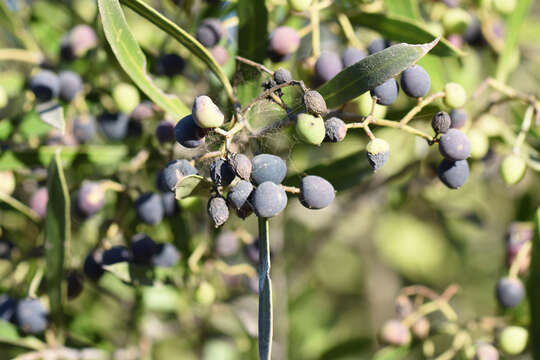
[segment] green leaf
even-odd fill
[[[177,184],[176,187],[176,199],[180,200],[190,196],[204,195],[208,195],[213,186],[211,182],[201,176],[197,175],[191,175],[183,177]]]
[[[191,110],[185,105],[175,96],[166,94],[153,83],[147,72],[146,66],[147,64],[146,59],[136,40],[130,30],[120,5],[119,0],[98,0],[100,14],[106,38],[110,45],[113,52],[121,66],[139,88],[153,101],[161,107],[172,116],[178,119],[188,114]]]
[[[325,99],[328,107],[333,108],[337,107],[357,97],[363,93],[381,84],[387,80],[396,76],[404,70],[415,63],[426,54],[438,43],[437,38],[434,42],[418,45],[400,44],[392,46],[384,50],[369,56],[342,71],[331,80],[321,86],[318,90]]]
[[[69,254],[69,250],[71,231],[70,204],[70,197],[64,174],[60,157],[60,149],[55,154],[49,166],[47,186],[48,192],[48,198],[46,222],[46,278],[52,317],[58,327],[62,328],[64,315],[63,306],[65,299],[62,289],[65,261],[65,252]]]
[[[237,12],[239,21],[238,30],[238,55],[254,61],[262,63],[266,56],[266,42],[260,39],[268,39],[267,21],[268,23],[268,13],[264,0],[240,0],[237,5]],[[237,62],[237,71],[235,75],[235,82],[238,98],[240,102],[245,103],[256,97],[260,90],[260,80],[262,76],[260,72],[256,69],[240,62]]]
[[[139,14],[170,35],[187,48],[193,54],[205,63],[209,68],[217,77],[223,85],[231,102],[235,102],[234,92],[229,80],[223,70],[215,60],[208,50],[191,35],[151,7],[140,0],[120,0],[122,4],[127,6]],[[119,0],[100,0],[100,3],[112,2],[117,3]]]
[[[285,184],[297,186],[303,174],[307,174],[321,176],[331,183],[338,192],[352,187],[356,187],[362,183],[373,175],[373,171],[367,160],[366,152],[362,150],[341,158],[332,160],[327,163],[323,163],[302,171],[298,174],[294,174],[287,177],[284,181]]]
[[[153,285],[153,272],[151,267],[147,266],[139,265],[135,264],[131,264],[127,262],[122,262],[111,265],[104,266],[104,269],[109,272],[122,281],[129,284],[136,285]]]
[[[394,15],[399,15],[413,19],[420,19],[420,17],[417,0],[385,0],[384,2],[389,14]]]
[[[324,352],[319,358],[319,360],[330,360],[354,358],[359,358],[371,349],[373,344],[373,339],[366,337],[353,337],[334,345],[330,348],[324,351]]]
[[[436,37],[423,25],[416,21],[400,16],[375,13],[363,13],[351,16],[350,18],[351,23],[358,26],[367,27],[378,32],[386,39],[408,43],[423,43],[433,41]],[[450,44],[446,39],[441,38],[437,45],[432,51],[433,55],[444,56],[462,56],[464,53]]]
[[[517,46],[521,29],[526,17],[529,13],[529,9],[532,3],[532,0],[519,0],[514,11],[512,13],[507,21],[506,36],[504,43],[504,48],[497,65],[496,76],[497,81],[506,82],[508,76],[511,70],[512,60],[515,51],[518,51]]]
[[[64,114],[62,106],[54,100],[49,102],[36,105],[36,109],[42,121],[51,126],[64,132],[65,126]]]
[[[258,218],[259,230],[259,239],[260,243],[259,248],[259,302],[258,323],[259,355],[260,360],[270,360],[272,351],[273,323],[272,289],[270,275],[270,266],[271,266],[269,238],[269,223],[268,219],[262,218]]]
[[[533,358],[537,359],[540,358],[540,286],[537,285],[540,284],[540,208],[539,206],[534,217],[535,227],[535,231],[532,242],[530,273],[527,286],[527,293],[529,298],[530,312],[530,319],[531,323],[530,327],[531,337],[530,341]]]
[[[408,355],[409,351],[408,347],[386,347],[377,352],[373,358],[373,360],[397,360],[405,358]]]

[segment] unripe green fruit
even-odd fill
[[[299,137],[304,141],[310,144],[317,145],[321,144],[325,137],[325,131],[324,120],[319,116],[315,116],[308,114],[304,113],[297,116],[296,131]]]
[[[516,6],[516,0],[493,0],[493,5],[496,11],[503,15],[507,15],[511,14],[514,10]]]
[[[502,331],[499,336],[499,343],[500,349],[504,352],[509,355],[516,355],[524,351],[527,344],[528,338],[528,331],[524,328],[517,326],[509,326]]]
[[[480,159],[484,157],[487,153],[489,149],[489,140],[487,136],[481,131],[473,128],[467,134],[471,144],[471,149],[470,156],[474,159]]]
[[[479,118],[476,123],[476,127],[482,131],[486,136],[491,137],[498,136],[501,130],[500,123],[502,120],[496,116],[488,113],[486,113]]]
[[[471,17],[469,13],[461,8],[453,8],[447,10],[447,12],[443,15],[442,22],[444,28],[447,34],[463,34],[471,20]]]
[[[198,302],[203,305],[210,305],[215,301],[216,295],[215,290],[212,285],[207,282],[202,282],[197,290],[195,295]]]
[[[126,83],[120,83],[114,87],[112,94],[114,100],[119,110],[124,113],[128,114],[132,112],[136,108],[140,101],[140,96],[137,88],[130,84]]]
[[[445,93],[444,101],[446,105],[452,108],[458,108],[462,107],[465,103],[467,99],[467,95],[465,89],[460,85],[456,83],[447,83],[444,89]]]
[[[0,108],[1,108],[5,107],[8,103],[8,96],[3,86],[0,86]]]
[[[500,167],[501,175],[503,179],[506,184],[511,185],[518,183],[523,177],[527,168],[527,165],[524,159],[514,153],[505,157],[502,162]]]
[[[354,100],[357,102],[359,115],[364,116],[368,116],[371,112],[373,101],[369,92],[366,92]],[[379,119],[385,117],[387,111],[387,107],[375,103],[374,113],[374,117]]]
[[[311,6],[312,0],[288,0],[289,5],[293,11],[301,12],[305,11]]]
[[[10,195],[14,192],[16,185],[14,174],[10,171],[1,171],[0,174],[0,193],[7,194],[5,195]]]
[[[197,96],[194,102],[192,110],[192,115],[195,122],[199,127],[204,128],[214,128],[222,126],[224,122],[224,115],[208,96],[203,95],[201,96]]]

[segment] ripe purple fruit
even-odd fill
[[[451,124],[451,119],[448,113],[444,112],[438,112],[433,116],[431,124],[432,124],[432,127],[436,134],[446,133],[449,129]]]
[[[76,196],[76,209],[78,214],[85,218],[91,217],[99,212],[104,205],[105,201],[105,192],[99,183],[87,181],[82,183],[82,185]]]
[[[375,172],[385,164],[389,157],[389,153],[390,149],[388,142],[382,139],[376,138],[368,143],[366,147],[368,162]]]
[[[411,335],[408,328],[399,320],[389,320],[382,327],[380,336],[382,343],[387,345],[402,346],[409,344],[411,340]]]
[[[283,211],[287,204],[287,197],[283,188],[271,181],[267,181],[260,184],[253,193],[252,199],[250,200],[255,213],[258,217],[269,218],[276,216],[282,211]]]
[[[215,196],[210,198],[207,206],[207,211],[210,217],[214,223],[215,227],[218,227],[224,224],[228,220],[229,214],[229,210],[226,202],[224,198],[220,196]]]
[[[443,159],[438,168],[437,171],[439,178],[446,186],[452,189],[457,189],[464,185],[469,175],[469,167],[467,161],[465,160],[454,161],[446,159]]]
[[[210,50],[210,52],[216,61],[219,65],[224,66],[229,60],[229,54],[226,48],[220,45],[217,45]]]
[[[430,324],[426,317],[421,317],[411,326],[411,331],[414,336],[419,339],[424,339],[428,337],[430,330]]]
[[[152,265],[159,267],[170,267],[175,266],[178,262],[180,258],[180,254],[174,245],[169,243],[162,244],[157,244],[156,248],[156,252],[152,259]]]
[[[163,218],[164,214],[163,204],[159,195],[155,193],[148,193],[150,192],[141,194],[135,203],[135,209],[139,219],[148,224],[155,225],[161,222]]]
[[[333,201],[335,197],[335,190],[331,183],[319,176],[306,176],[301,180],[300,187],[300,201],[307,209],[322,209],[330,205]]]
[[[175,139],[175,131],[174,126],[170,121],[164,120],[160,122],[156,128],[155,134],[157,139],[161,143],[173,142]]]
[[[446,159],[455,161],[468,159],[471,149],[471,145],[469,140],[465,134],[459,130],[455,129],[449,129],[445,134],[441,136],[439,143],[439,151]]]
[[[173,160],[166,164],[165,168],[162,171],[162,176],[161,180],[165,186],[169,191],[175,191],[176,185],[182,178],[186,176],[198,174],[198,172],[185,158],[180,160]]]
[[[269,45],[269,55],[272,61],[278,62],[284,60],[293,53],[297,50],[300,44],[300,38],[297,33],[295,29],[287,26],[282,26],[275,29],[270,36]]]
[[[474,357],[474,360],[498,360],[499,358],[499,354],[496,348],[493,346],[489,344],[481,344],[477,346]]]
[[[362,50],[357,48],[347,48],[343,53],[341,59],[344,67],[348,67],[355,64],[356,63],[366,57],[366,53]]]
[[[392,78],[388,80],[382,84],[376,87],[371,90],[371,96],[377,98],[377,103],[381,105],[385,105],[387,106],[392,104],[397,98],[399,90],[397,84],[396,80]]]
[[[240,180],[237,184],[233,186],[229,192],[228,191],[227,199],[230,205],[237,211],[241,210],[243,208],[248,204],[248,200],[253,190],[253,185],[249,182],[244,180]]]
[[[340,119],[336,117],[333,117],[325,121],[325,141],[334,142],[338,142],[342,141],[345,137],[347,133],[347,128],[345,123]]]
[[[519,279],[515,278],[504,277],[500,279],[497,283],[496,288],[496,296],[499,303],[503,308],[510,308],[515,307],[521,303],[525,295],[525,291],[524,287],[522,283]]]
[[[75,118],[73,122],[73,134],[79,143],[86,143],[90,141],[96,134],[96,124],[95,120],[93,116],[89,114],[84,114]]]
[[[17,305],[17,301],[9,296],[4,294],[5,295],[0,295],[0,319],[10,322],[14,321],[14,317],[16,310]]]
[[[316,115],[323,115],[327,113],[327,106],[325,101],[321,94],[315,90],[309,90],[304,93],[303,100],[307,112]]]
[[[368,51],[369,55],[379,52],[389,47],[390,46],[390,42],[382,38],[379,38],[374,40],[370,43],[368,47]]]
[[[274,80],[278,85],[281,84],[286,83],[292,80],[292,76],[290,72],[287,70],[283,68],[278,68],[274,73]]]
[[[411,97],[416,98],[424,97],[428,92],[430,88],[430,78],[427,72],[421,66],[417,65],[413,65],[402,72],[401,77],[401,86],[403,90],[407,95]]]
[[[98,253],[90,252],[86,257],[84,262],[83,269],[84,274],[92,281],[98,281],[105,271],[102,267],[102,254]]]
[[[450,112],[451,124],[451,128],[461,129],[464,126],[467,119],[467,114],[465,110],[461,109],[454,109]]]
[[[39,102],[45,102],[51,100],[59,95],[60,91],[60,79],[56,74],[51,71],[47,70],[42,70],[35,74],[30,80],[30,88]]]
[[[235,174],[232,168],[228,162],[224,159],[219,158],[214,160],[210,166],[210,176],[212,180],[216,186],[226,186],[230,185],[235,178]]]
[[[41,218],[45,218],[47,211],[48,195],[48,191],[46,187],[41,187],[33,193],[30,199],[30,205],[31,209],[35,211]]]
[[[0,259],[1,259],[9,260],[11,257],[12,251],[14,247],[13,243],[10,241],[6,239],[0,239]]]
[[[148,101],[143,101],[137,105],[131,113],[130,116],[131,119],[134,120],[141,122],[148,119],[152,118],[154,115],[154,106],[152,102]]]
[[[286,176],[287,168],[285,162],[279,157],[274,155],[268,154],[259,154],[252,159],[252,168],[251,179],[256,185],[261,184],[268,181],[274,182],[276,184],[280,184]]]
[[[314,67],[315,77],[316,82],[320,84],[324,83],[330,80],[340,72],[343,70],[343,65],[339,56],[335,53],[326,51],[322,53],[317,60]]]
[[[88,51],[94,49],[97,45],[98,38],[94,30],[89,25],[81,24],[83,25],[78,25],[71,29],[64,37],[61,42],[60,55],[65,60],[73,60],[76,58],[84,56]]]
[[[74,72],[70,71],[63,71],[59,73],[60,87],[60,96],[65,102],[70,102],[79,94],[83,87],[83,83],[82,79],[80,75]]]
[[[125,139],[128,134],[129,122],[129,118],[127,114],[121,113],[111,113],[105,112],[98,118],[98,122],[100,126],[101,130],[105,136],[112,140],[116,140],[116,141]]]
[[[172,77],[178,75],[182,73],[186,65],[185,60],[176,53],[170,53],[168,54],[164,54],[160,56],[157,60],[156,67],[156,73],[159,75],[163,75],[168,77]]]
[[[218,19],[213,18],[209,18],[202,21],[198,28],[196,32],[196,38],[204,47],[211,48],[217,45],[221,39],[223,35],[223,31],[221,23]]]
[[[246,155],[238,153],[234,153],[229,156],[228,161],[231,167],[237,176],[244,180],[249,181],[251,176],[252,168],[252,164],[250,159]]]
[[[72,271],[68,274],[67,281],[67,295],[68,299],[73,299],[79,296],[83,289],[83,282],[82,275],[77,271]]]
[[[181,145],[187,148],[195,148],[203,144],[204,144],[206,133],[205,129],[203,129],[196,125],[193,118],[191,114],[181,119],[176,125],[175,128],[175,137],[177,142]]]
[[[232,256],[238,252],[240,244],[238,237],[234,232],[230,231],[225,231],[220,233],[217,237],[215,241],[215,248],[216,252],[219,256],[226,257]]]
[[[161,198],[164,212],[164,216],[169,217],[171,217],[178,213],[179,209],[175,193],[170,192],[166,192],[161,194]]]
[[[123,246],[114,246],[109,249],[103,252],[102,259],[102,265],[111,265],[122,262],[128,262],[132,260],[132,255],[127,247]]]
[[[150,262],[157,250],[156,244],[150,237],[145,234],[140,233],[135,235],[131,240],[131,252],[133,256],[133,260],[138,263],[146,264]]]
[[[33,298],[26,298],[18,302],[15,315],[17,324],[23,332],[31,334],[37,334],[43,332],[47,328],[48,322],[48,312],[39,299]]]

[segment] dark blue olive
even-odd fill
[[[392,104],[397,99],[399,88],[398,90],[397,82],[392,78],[380,85],[371,90],[371,96],[377,98],[377,103],[383,105],[387,106]]]
[[[369,55],[379,52],[387,48],[391,45],[390,42],[382,38],[379,38],[374,40],[370,43],[368,47],[368,51]]]
[[[252,160],[252,166],[251,179],[256,185],[261,184],[264,182],[269,181],[279,184],[282,182],[286,175],[287,169],[285,162],[279,157],[274,155],[268,154],[262,154],[255,156]]]
[[[343,52],[342,57],[342,62],[344,67],[348,67],[355,64],[356,63],[366,57],[366,53],[362,50],[357,48],[348,48]]]
[[[175,137],[177,142],[181,145],[187,148],[195,148],[205,143],[204,137],[206,136],[206,131],[196,125],[193,118],[191,114],[181,119],[176,125],[175,128]]]
[[[56,74],[51,71],[47,70],[42,70],[30,78],[30,89],[34,94],[37,100],[41,102],[45,102],[51,100],[59,95],[60,91],[60,79]]]
[[[26,298],[18,302],[16,310],[16,323],[23,332],[31,334],[37,334],[43,332],[47,328],[48,322],[48,312],[39,299],[31,298]]]
[[[104,273],[104,269],[102,267],[102,256],[98,253],[90,252],[86,257],[84,262],[83,269],[84,274],[92,281],[98,281]]]
[[[401,87],[405,93],[407,95],[411,97],[416,98],[424,97],[428,93],[431,84],[429,76],[425,69],[418,65],[414,65],[402,72],[401,77]]]
[[[83,83],[82,79],[80,75],[74,72],[70,71],[63,71],[59,73],[60,85],[60,96],[64,101],[71,102],[80,92],[83,88]]]
[[[258,217],[267,218],[274,217],[284,210],[287,204],[287,197],[285,191],[281,186],[270,181],[268,181],[259,185],[255,190],[250,200],[255,213]]]
[[[178,251],[175,246],[169,243],[162,244],[158,244],[157,246],[155,255],[152,258],[152,265],[159,267],[171,267],[176,265],[180,259],[180,255]]]
[[[111,265],[122,262],[128,262],[132,260],[132,255],[127,247],[123,246],[114,246],[104,252],[102,258],[102,265]]]
[[[163,183],[169,191],[174,191],[178,182],[185,176],[194,175],[198,174],[198,171],[188,161],[184,159],[178,160],[173,160],[166,164],[166,165],[162,171],[162,179]]]
[[[307,209],[323,209],[332,203],[335,197],[335,191],[333,186],[326,180],[318,176],[306,176],[301,180],[300,189],[300,201]]]
[[[142,263],[145,264],[150,262],[152,258],[155,254],[157,250],[157,246],[155,242],[148,236],[144,234],[137,234],[132,238],[131,243],[131,252],[133,256],[133,260],[138,263]]]
[[[467,161],[465,160],[454,161],[446,159],[443,159],[438,168],[437,172],[440,179],[446,186],[452,189],[457,189],[464,185],[468,178],[469,174],[469,167]]]
[[[154,193],[144,193],[136,200],[135,205],[135,209],[138,216],[143,222],[153,225],[155,225],[161,222],[164,215],[164,211],[162,202],[161,198],[158,194]]]
[[[500,279],[497,283],[496,288],[496,297],[500,305],[504,308],[510,308],[518,306],[522,301],[525,296],[525,289],[522,282],[518,279],[514,278],[505,277]]]
[[[98,122],[101,130],[106,137],[112,140],[122,140],[126,138],[128,134],[129,126],[129,116],[125,114],[121,113],[104,113],[98,118]]]
[[[234,179],[235,179],[236,175],[231,166],[225,159],[217,158],[219,159],[214,160],[210,166],[210,176],[216,186],[227,186],[231,184]]]

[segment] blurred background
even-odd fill
[[[508,187],[498,172],[518,133],[527,107],[519,102],[499,101],[502,97],[491,89],[471,98],[486,78],[494,76],[504,47],[511,16],[479,1],[460,1],[458,6],[470,15],[465,32],[445,35],[444,14],[454,8],[450,1],[418,1],[422,24],[440,32],[465,52],[465,56],[440,58],[430,55],[420,61],[432,78],[432,92],[440,91],[448,80],[460,83],[469,93],[467,130],[474,148],[469,179],[460,190],[449,190],[438,180],[436,171],[441,155],[423,140],[396,129],[373,128],[375,135],[390,142],[390,158],[385,166],[374,174],[366,160],[365,148],[368,138],[360,131],[351,131],[343,142],[315,147],[300,143],[293,130],[274,131],[259,139],[259,151],[281,155],[289,166],[285,184],[297,186],[303,174],[321,175],[337,188],[337,200],[325,210],[307,210],[293,195],[286,210],[270,222],[274,298],[274,359],[372,359],[381,347],[376,335],[387,320],[397,318],[396,301],[402,288],[420,284],[440,294],[454,283],[459,289],[449,302],[459,316],[456,327],[483,323],[529,325],[528,304],[503,313],[493,295],[496,281],[507,272],[508,234],[512,222],[531,222],[540,201],[538,173],[529,168],[520,182]],[[133,120],[134,135],[113,141],[100,132],[84,143],[73,134],[74,119],[88,114],[96,118],[105,111],[130,113],[147,97],[136,89],[136,96],[114,95],[118,83],[134,85],[118,63],[105,38],[95,1],[2,0],[0,18],[0,84],[7,100],[0,111],[0,191],[28,207],[36,191],[47,184],[47,166],[56,147],[61,146],[66,182],[73,199],[84,181],[109,181],[103,208],[89,219],[73,218],[67,268],[80,274],[86,255],[93,249],[129,244],[133,235],[143,232],[159,243],[173,243],[181,255],[178,264],[141,275],[108,270],[97,283],[84,278],[82,294],[66,303],[64,331],[67,347],[97,349],[120,359],[257,359],[257,223],[255,215],[243,220],[234,216],[222,227],[216,230],[206,214],[206,198],[192,197],[178,202],[172,215],[156,225],[142,224],[134,211],[134,203],[141,192],[156,191],[156,176],[169,159],[190,158],[215,149],[220,139],[210,134],[203,151],[183,149],[176,143],[158,141],[154,132],[165,114],[150,105],[150,115]],[[196,95],[207,94],[226,110],[227,97],[216,77],[191,52],[147,21],[124,6],[127,23],[146,56],[149,73],[157,86],[179,97],[189,109]],[[30,218],[7,201],[0,203],[0,293],[25,298],[32,287],[48,308],[47,281],[38,279],[46,273],[44,221]],[[68,69],[82,75],[84,100],[62,104],[68,131],[64,136],[42,121],[27,83],[39,66],[56,71]],[[148,0],[144,1],[193,35],[204,17],[220,18],[227,30],[220,44],[228,55],[221,64],[230,78],[235,79],[236,29],[235,2]],[[540,3],[533,0],[521,28],[507,85],[538,97],[540,74]],[[8,321],[0,321],[0,359],[9,359],[54,342],[56,327],[50,327],[44,334],[26,335]],[[286,67],[297,78],[312,84],[311,36],[308,32],[295,55],[280,65],[264,62],[269,68]],[[340,53],[348,46],[331,7],[321,10],[321,48]],[[84,23],[95,31],[96,43],[82,55],[63,59],[61,49],[71,29]],[[270,31],[283,23],[300,30],[309,24],[309,15],[289,11],[286,1],[268,0]],[[450,348],[454,337],[445,332],[448,322],[436,313],[428,317],[432,330],[431,342],[437,355]],[[342,10],[388,13],[385,1],[339,1],[333,5]],[[251,111],[249,121],[262,127],[283,115],[268,103],[261,103]],[[416,103],[401,93],[396,103],[386,109],[386,119],[400,120]],[[412,125],[429,133],[431,117],[445,106],[435,101],[414,118]],[[159,70],[163,54],[178,54],[184,63],[179,74],[170,77]],[[426,358],[425,340],[415,338],[407,352],[385,358]],[[353,23],[356,36],[364,47],[381,35],[368,27]],[[525,139],[533,154],[539,154],[540,127],[536,121]],[[493,333],[478,325],[469,327],[475,339],[492,339]],[[347,105],[347,111],[363,114],[367,101],[359,98]],[[7,49],[23,48],[22,60]],[[207,176],[208,161],[196,165]],[[248,147],[238,149],[251,156],[257,149]]]

